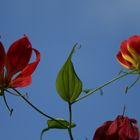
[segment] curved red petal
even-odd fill
[[[35,70],[37,66],[40,61],[40,52],[37,50],[33,48],[34,51],[36,55],[36,60],[33,62],[27,65],[17,77],[17,78],[20,77],[26,77],[32,75],[32,74]]]
[[[5,56],[6,56],[3,44],[0,42],[0,69],[4,69],[3,68],[5,64]]]
[[[120,46],[121,53],[125,55],[127,55],[131,57],[132,57],[131,53],[129,52],[127,46],[128,48],[128,41],[126,40],[122,42]]]
[[[15,87],[15,86],[18,87],[23,87],[29,85],[32,81],[31,80],[31,76],[32,74],[35,70],[40,60],[40,54],[38,50],[34,49],[33,50],[35,51],[36,55],[36,60],[30,64],[27,65],[16,78],[11,81],[12,84],[11,85]],[[28,80],[29,76],[30,77],[29,81],[30,80],[29,82]],[[18,83],[19,81],[19,85]]]
[[[23,87],[30,85],[32,83],[32,79],[31,76],[27,76],[29,77],[23,77],[12,80],[9,86],[10,87],[12,88]]]
[[[107,131],[112,122],[113,121],[108,121],[106,122],[98,128],[97,129],[94,135],[93,140],[109,140],[109,138],[106,134]]]
[[[28,39],[27,36],[25,36],[20,39],[14,42],[10,47],[7,53],[6,62],[7,73],[8,77],[11,76],[16,73],[24,69],[27,65],[28,64],[31,57],[32,52],[32,48],[31,44]]]
[[[137,53],[138,54],[140,55],[140,36],[133,36],[129,38],[128,39],[128,43],[130,47],[134,49]]]
[[[134,124],[138,122],[135,120],[135,122],[131,119],[127,118],[129,117],[124,117],[124,119],[120,128],[119,133],[118,131],[120,138],[125,139],[135,140],[139,140],[139,132],[138,127]]]
[[[124,59],[121,52],[117,52],[119,53],[116,55],[117,60],[125,67],[129,69],[130,68],[132,68],[132,64]]]
[[[112,122],[109,127],[107,131],[107,135],[114,135],[117,131],[118,125],[116,120]]]
[[[0,42],[0,85],[2,85],[4,81],[4,73],[5,59],[6,56],[3,44]]]

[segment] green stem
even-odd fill
[[[68,130],[69,135],[70,139],[71,140],[73,140],[72,129],[71,130],[72,118],[72,104],[70,103],[68,103],[69,109],[69,122],[70,124]]]
[[[114,78],[111,80],[96,88],[91,90],[85,95],[79,98],[72,103],[73,104],[81,100],[82,100],[95,92],[110,84],[111,83],[112,83],[117,80],[126,76],[130,74],[137,74],[137,72],[135,71],[129,71],[131,72],[127,72]]]
[[[28,103],[31,107],[44,116],[50,119],[55,121],[61,125],[61,126],[66,127],[68,126],[66,126],[54,118],[46,114],[39,109],[35,106],[28,100],[17,90],[14,88],[12,88],[22,99]]]
[[[12,115],[13,109],[9,107],[9,106],[6,99],[4,92],[3,93],[3,97],[5,104],[7,108],[10,113],[10,117]]]

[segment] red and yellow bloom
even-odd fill
[[[121,43],[120,50],[117,55],[117,57],[116,55],[117,59],[120,63],[121,64],[125,67],[132,70],[140,70],[140,36],[134,36],[130,37],[126,40],[125,40]]]
[[[29,41],[27,36],[25,36],[20,39],[14,42],[9,48],[7,53],[6,53],[3,45],[0,41],[0,86],[1,90],[5,88],[14,88],[27,86],[32,83],[32,78],[31,76],[32,74],[35,70],[40,60],[40,54],[38,50],[34,49]],[[36,60],[31,63],[29,63],[29,62],[31,58],[33,50],[35,52],[36,56]]]
[[[137,120],[128,118],[129,117],[125,117],[122,115],[120,116],[119,116],[113,121],[108,121],[106,122],[98,128],[97,129],[94,135],[93,140],[139,140],[139,130],[137,124]]]

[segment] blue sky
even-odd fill
[[[73,57],[73,61],[76,71],[83,83],[83,88],[94,88],[100,85],[116,76],[121,68],[115,57],[119,49],[119,46],[122,40],[126,39],[130,36],[140,34],[140,0],[119,0],[115,1],[109,0],[104,1],[102,0],[39,0],[0,0],[0,35],[2,36],[1,40],[7,49],[10,45],[13,42],[25,34],[28,35],[33,47],[37,49],[41,52],[41,61],[37,69],[33,75],[33,83],[28,87],[19,90],[24,93],[28,92],[30,101],[45,112],[55,117],[67,119],[68,117],[68,112],[67,105],[57,94],[55,86],[56,77],[59,70],[65,61],[75,43],[78,42],[82,47],[81,49],[76,51]],[[77,127],[73,129],[75,140],[85,140],[86,136],[90,140],[92,139],[95,129],[105,121],[114,119],[118,115],[122,113],[124,103],[126,106],[126,115],[130,117],[135,118],[140,121],[140,114],[138,109],[140,96],[139,91],[139,82],[131,89],[127,95],[124,94],[125,87],[133,82],[135,76],[128,76],[108,86],[103,89],[104,93],[102,96],[97,92],[79,103],[73,105],[73,120],[77,125]],[[6,140],[38,140],[42,128],[46,127],[46,119],[31,108],[19,97],[14,97],[10,95],[7,95],[7,99],[10,106],[14,108],[13,117],[9,117],[8,111],[7,111],[2,98],[0,100],[0,121],[1,139]],[[45,134],[43,138],[49,140],[54,140],[59,139],[64,140],[68,140],[68,136],[67,131],[53,130]]]

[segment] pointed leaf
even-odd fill
[[[90,94],[88,93],[91,92],[95,89],[86,89],[82,91],[86,94]],[[99,89],[101,97],[103,94],[103,90],[101,89]]]
[[[63,66],[62,67],[58,74],[56,81],[56,88],[58,93],[62,99],[69,103],[71,103],[77,99],[82,91],[82,83],[78,76],[77,75],[74,69],[73,63],[72,63],[71,59],[77,45],[76,43],[72,50],[67,60]]]
[[[48,127],[50,129],[51,128],[51,129],[67,129],[70,126],[70,123],[67,121],[63,119],[56,119],[57,121],[54,120],[48,120]],[[76,126],[74,123],[71,124],[71,128],[75,127]],[[59,121],[57,122],[57,121]]]
[[[45,132],[49,131],[51,129],[68,129],[68,128],[70,125],[70,123],[67,121],[63,119],[57,118],[56,120],[58,121],[53,120],[49,120],[47,121],[48,127],[43,129],[41,132],[40,136],[40,140],[42,140],[42,138]],[[71,125],[71,128],[75,127],[77,125],[73,123]]]
[[[88,92],[89,92],[93,89],[86,89],[82,91],[86,94],[88,94]]]

